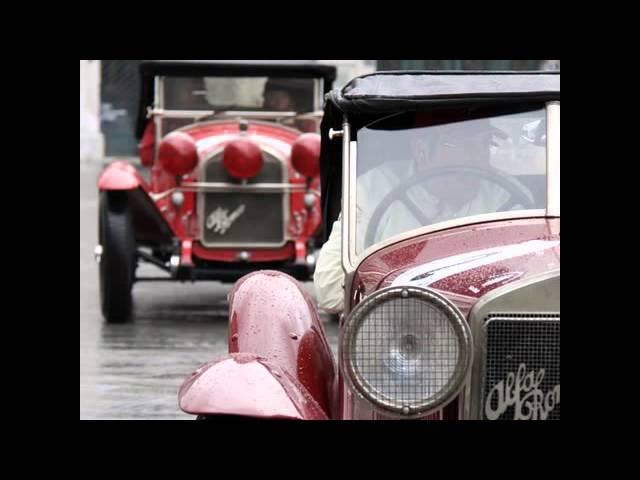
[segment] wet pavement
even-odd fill
[[[80,419],[176,419],[187,420],[195,418],[182,412],[177,407],[177,391],[183,380],[201,364],[227,353],[227,295],[232,285],[215,282],[184,283],[174,282],[151,282],[135,284],[133,289],[134,305],[134,320],[128,324],[114,325],[105,323],[100,313],[98,282],[98,268],[93,259],[93,250],[97,242],[97,217],[98,199],[96,181],[102,165],[81,165],[80,170]],[[324,317],[324,326],[335,355],[337,340],[337,323]],[[152,276],[159,272],[154,266],[144,265],[137,270],[139,275]],[[313,285],[306,282],[305,286],[313,296]]]

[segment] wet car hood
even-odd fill
[[[354,289],[359,290],[365,296],[378,289],[394,285],[412,285],[434,289],[446,295],[466,314],[479,298],[494,289],[514,281],[560,268],[560,222],[559,218],[549,219],[539,218],[503,221],[465,226],[418,236],[387,247],[371,255],[360,264],[354,283]]]

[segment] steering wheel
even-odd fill
[[[515,205],[520,204],[526,209],[534,208],[534,203],[530,198],[526,190],[510,176],[496,170],[491,170],[470,166],[446,166],[425,170],[403,181],[395,187],[385,196],[372,213],[365,235],[365,246],[374,244],[374,236],[381,222],[383,214],[395,201],[401,201],[424,226],[433,223],[407,194],[410,188],[418,184],[423,183],[435,178],[455,174],[460,174],[489,181],[501,187],[511,195],[496,211],[508,211]]]

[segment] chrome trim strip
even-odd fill
[[[465,382],[464,386],[458,395],[458,405],[457,420],[465,420],[465,409],[468,395],[467,394],[468,390],[470,387],[472,376],[473,364]],[[474,355],[475,357],[477,348],[474,345]],[[475,338],[472,334],[472,338],[475,343]],[[474,358],[475,362],[477,362],[477,358]]]
[[[349,227],[348,231],[349,243],[348,259],[351,266],[354,264],[354,259],[356,259],[356,234],[357,230],[356,225],[356,199],[357,191],[356,187],[357,173],[357,142],[351,140],[350,144],[349,155],[350,160],[349,165],[350,193],[348,198],[349,202],[348,210],[352,213],[349,219]]]
[[[159,159],[159,147],[162,140],[162,134],[161,130],[162,126],[161,118],[153,116],[153,120],[155,123],[155,132],[154,155],[154,165]]]
[[[188,192],[215,191],[226,192],[241,192],[264,193],[291,192],[303,192],[310,193],[320,197],[320,192],[313,189],[306,189],[305,185],[293,184],[261,183],[246,185],[240,185],[221,182],[217,183],[213,182],[184,182],[178,187],[173,187],[165,191],[156,193],[150,192],[149,195],[153,201],[157,201],[170,195],[176,190],[180,190]]]
[[[356,272],[356,268],[347,272],[345,272],[343,290],[344,288],[344,302],[343,315],[346,317],[351,311],[351,299],[350,295],[353,288],[353,282]]]
[[[318,111],[322,109],[322,99],[323,101],[322,95],[324,84],[324,79],[314,79],[314,92],[313,94],[314,110]]]
[[[560,102],[547,102],[546,117],[546,123],[547,129],[546,133],[547,139],[547,214],[550,216],[560,216]]]
[[[154,81],[155,83],[155,93],[154,104],[152,108],[148,110],[148,114],[153,120],[155,124],[154,160],[154,164],[159,160],[159,148],[162,138],[162,134],[161,129],[162,125],[160,117],[153,116],[152,112],[158,105],[161,109],[164,101],[163,97],[164,87],[163,77],[156,77]]]
[[[355,213],[355,199],[353,187],[355,186],[355,170],[354,164],[357,152],[357,146],[355,141],[350,141],[350,125],[346,122],[343,126],[342,136],[343,140],[343,158],[348,158],[347,165],[343,165],[343,188],[346,192],[343,189],[342,213],[343,216],[342,221],[342,265],[344,273],[343,288],[344,302],[343,315],[345,316],[349,314],[351,310],[351,302],[350,293],[352,289],[352,283],[356,273],[356,269],[352,262],[350,253],[352,252],[354,245],[351,238],[355,233],[355,229],[352,227],[355,223],[354,215]],[[349,201],[345,210],[345,197]]]
[[[155,77],[155,94],[154,105],[151,111],[152,114],[155,109],[164,109],[164,77]]]
[[[180,185],[186,191],[198,191],[233,192],[268,193],[291,192],[308,192],[305,184],[275,183],[236,184],[221,182],[185,182]]]
[[[166,118],[192,118],[196,119],[214,115],[221,118],[234,117],[250,117],[260,119],[270,119],[277,120],[315,118],[322,118],[323,112],[318,110],[313,112],[300,113],[289,111],[263,111],[241,110],[218,111],[212,110],[167,110],[163,108],[155,108],[151,110],[151,114]]]
[[[343,124],[342,147],[342,157],[343,167],[342,171],[343,183],[342,206],[341,210],[342,214],[342,262],[345,273],[353,269],[349,256],[349,226],[352,224],[350,220],[352,213],[349,207],[350,192],[351,182],[349,174],[350,170],[350,124],[345,120]]]

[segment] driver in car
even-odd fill
[[[480,176],[451,172],[447,174],[430,176],[428,171],[436,172],[443,167],[470,167],[495,172],[490,164],[491,148],[497,138],[505,138],[506,134],[491,125],[489,119],[477,119],[445,124],[409,130],[411,160],[406,171],[399,171],[398,162],[386,162],[369,170],[357,178],[356,219],[356,250],[361,253],[366,247],[397,234],[427,225],[457,218],[502,211],[526,208],[510,192],[499,184],[485,179]],[[343,285],[344,277],[341,261],[341,218],[334,222],[329,238],[322,248],[317,261],[314,276],[315,289],[319,308],[332,313],[342,312],[344,297]],[[532,204],[533,197],[526,187],[511,178]],[[372,216],[379,206],[379,211],[372,223]]]
[[[263,109],[271,111],[282,111],[297,112],[300,108],[301,98],[304,98],[304,87],[307,85],[302,81],[295,79],[271,78],[265,83],[263,98]]]
[[[266,83],[263,96],[263,106],[264,110],[278,112],[292,112],[303,113],[313,111],[313,83],[307,79],[287,79],[271,78]],[[301,119],[295,118],[292,123],[294,127],[304,132],[317,132],[317,121],[313,119]]]

